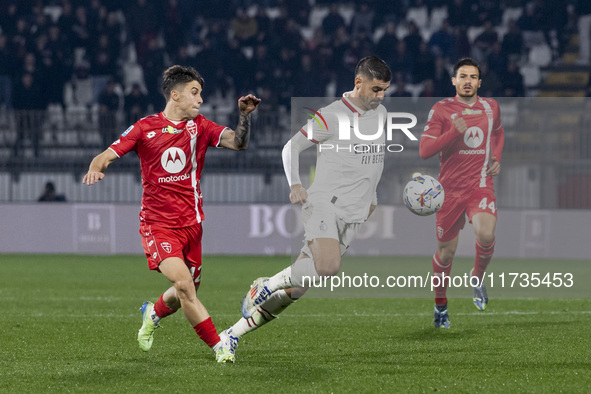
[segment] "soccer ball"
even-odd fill
[[[425,216],[431,215],[439,210],[443,204],[444,200],[444,191],[442,185],[434,178],[428,175],[418,175],[408,182],[404,189],[403,197],[405,205],[416,215]]]

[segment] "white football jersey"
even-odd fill
[[[386,135],[384,122],[386,121],[387,111],[383,105],[379,105],[376,109],[363,111],[351,102],[348,91],[343,97],[318,111],[325,122],[314,122],[312,130],[305,128],[300,129],[308,138],[317,144],[317,160],[314,181],[308,190],[309,200],[312,204],[316,201],[331,203],[336,209],[340,218],[349,223],[366,221],[371,203],[377,204],[376,190],[383,171]]]

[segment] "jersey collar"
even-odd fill
[[[342,97],[342,101],[352,112],[357,114],[357,116],[361,116],[365,114],[366,111],[361,110],[361,109],[352,103],[349,97],[352,92],[352,91],[348,92],[343,93]]]

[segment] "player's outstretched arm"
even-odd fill
[[[87,173],[84,177],[82,182],[83,184],[92,185],[104,178],[104,172],[109,165],[119,157],[110,149],[106,149],[105,151],[95,157],[90,164],[89,169]]]
[[[240,110],[240,117],[238,125],[235,130],[226,130],[222,135],[220,146],[227,149],[238,150],[243,150],[247,149],[251,130],[251,114],[257,107],[261,100],[250,93],[249,95],[241,97],[238,101],[238,105]]]
[[[302,186],[299,174],[299,154],[304,150],[314,145],[314,143],[307,139],[302,133],[298,132],[285,145],[282,151],[282,161],[284,169],[290,188],[290,201],[294,204],[303,204],[306,200],[308,195],[306,189]]]

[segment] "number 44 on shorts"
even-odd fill
[[[485,210],[487,209],[487,197],[486,197],[482,199],[478,206],[480,209]],[[496,208],[495,205],[495,201],[491,201],[489,205],[488,203],[488,208],[490,209],[492,213],[495,213]]]

